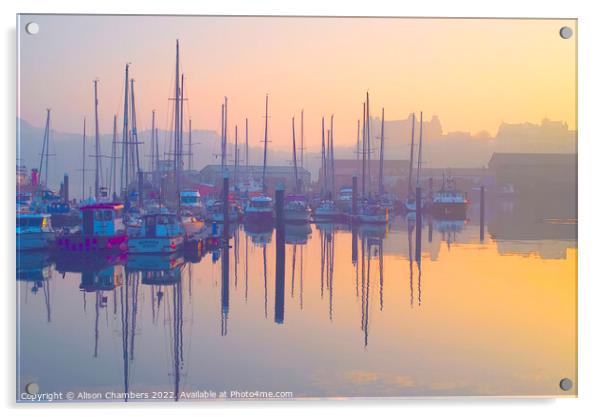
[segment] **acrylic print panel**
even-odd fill
[[[17,292],[17,401],[179,401],[225,399],[296,399],[321,397],[576,396],[577,390],[576,34],[576,20],[499,19],[24,15],[18,17]]]

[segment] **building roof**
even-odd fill
[[[577,154],[555,153],[494,153],[491,158],[488,165],[490,169],[497,166],[510,165],[523,165],[530,166],[553,165],[575,165],[577,161]]]
[[[294,175],[294,167],[285,165],[280,166],[278,165],[268,165],[266,168],[266,175],[279,175],[290,176]],[[201,175],[211,174],[213,175],[221,173],[221,165],[207,165],[200,170]],[[248,167],[250,172],[253,174],[262,174],[263,170],[263,165],[254,165]],[[297,169],[299,175],[305,175],[309,176],[310,174],[308,170],[304,168],[298,167]],[[244,175],[246,171],[246,166],[239,166],[239,174]],[[227,167],[230,177],[233,175],[234,168],[232,165]]]

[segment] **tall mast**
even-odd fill
[[[179,40],[176,40],[176,53],[175,76],[175,83],[174,104],[175,102],[174,111],[174,168],[174,177],[178,177],[178,157],[179,133],[180,117],[179,113],[180,87],[180,79],[179,56]],[[177,182],[177,178],[173,179]],[[178,200],[179,202],[179,195]]]
[[[153,108],[152,112],[151,127],[151,156],[150,154],[151,160],[150,171],[154,173],[155,172],[157,168],[155,165],[156,157],[155,152],[156,148],[155,141],[156,141],[155,134],[155,111]]]
[[[125,81],[123,126],[122,135],[122,154],[121,177],[120,181],[121,191],[125,191],[125,199],[128,200],[127,189],[129,183],[128,156],[128,144],[129,128],[128,124],[129,104],[129,64],[126,64],[125,69]]]
[[[294,176],[295,180],[294,189],[297,194],[299,192],[299,188],[298,186],[299,182],[298,177],[297,162],[296,149],[295,132],[295,128],[294,115],[292,118],[292,143],[293,151],[292,155],[293,155]]]
[[[321,161],[323,177],[322,192],[323,196],[324,196],[326,192],[327,182],[327,172],[326,159],[325,138],[324,117],[322,117],[322,121],[321,152]]]
[[[356,152],[356,167],[358,170],[359,172],[360,166],[359,162],[360,148],[360,119],[358,119],[357,122],[357,133]]]
[[[300,158],[300,164],[301,168],[304,168],[304,112],[302,108],[301,113],[301,139]]]
[[[369,98],[369,94],[367,91],[366,96],[366,132],[367,146],[368,180],[368,193],[370,198],[372,195],[372,191],[371,168],[371,124],[370,115]]]
[[[411,195],[413,194],[412,187],[412,183],[414,152],[414,141],[415,119],[415,113],[412,113],[411,141],[410,160],[408,179],[408,194]]]
[[[238,157],[238,128],[236,124],[235,127],[235,134],[234,155],[234,184],[235,190],[238,186],[238,162],[239,164]]]
[[[101,178],[102,173],[101,156],[100,140],[99,133],[98,110],[98,101],[97,88],[98,80],[94,80],[94,102],[95,124],[95,198],[98,200],[100,196]]]
[[[192,169],[192,133],[191,118],[189,118],[189,124],[188,131],[189,129],[188,142],[188,170],[191,171]]]
[[[220,143],[221,165],[221,169],[222,177],[224,174],[225,163],[224,156],[224,118],[225,112],[224,105],[222,102],[221,109],[221,130]]]
[[[385,138],[384,133],[384,108],[382,108],[381,123],[381,138],[379,169],[379,196],[383,197],[384,191],[384,142]]]
[[[224,130],[222,148],[222,157],[224,162],[223,163],[225,167],[226,169],[227,167],[227,150],[228,142],[227,135],[228,127],[227,129],[228,109],[228,98],[224,96]]]
[[[422,164],[422,110],[420,113],[420,120],[419,141],[419,145],[418,160],[417,171],[416,186],[419,187],[420,185],[421,166]],[[418,205],[421,202],[417,202]]]
[[[335,159],[334,152],[334,128],[333,121],[334,115],[331,115],[330,122],[330,159],[331,171],[330,175],[331,185],[331,198],[334,199],[335,191],[335,166],[334,157]]]
[[[182,72],[181,77],[180,104],[180,117],[179,124],[180,122],[179,130],[178,153],[178,172],[181,172],[184,166],[183,159],[183,148],[184,126],[184,111],[183,106],[185,98],[184,95],[184,75]]]
[[[366,104],[364,101],[363,106],[363,115],[362,138],[362,199],[366,198],[365,197],[365,193],[366,189],[365,185],[366,175]]]
[[[265,120],[264,143],[264,154],[263,161],[262,184],[262,188],[265,193],[267,191],[265,178],[266,176],[267,154],[268,132],[268,94],[266,94],[265,109]]]
[[[130,81],[131,85],[131,130],[130,143],[131,147],[130,154],[132,162],[131,171],[132,169],[132,179],[134,179],[137,174],[140,170],[139,155],[138,146],[139,142],[138,139],[136,111],[135,101],[134,86],[134,81],[133,77]]]
[[[111,150],[111,177],[109,183],[110,188],[111,186],[111,193],[113,196],[116,192],[116,175],[117,161],[116,163],[117,155],[117,115],[114,115],[113,124],[113,136]]]
[[[82,161],[82,200],[85,199],[85,176],[86,170],[85,166],[86,154],[86,120],[84,117],[83,128],[83,140]]]
[[[50,109],[46,109],[47,112],[46,119],[43,142],[43,146],[40,158],[40,163],[39,167],[38,174],[41,178],[42,170],[42,168],[45,167],[44,179],[47,187],[48,181],[48,161],[49,153],[50,131]],[[43,183],[42,182],[40,177],[39,179],[39,184]]]
[[[246,172],[246,176],[249,177],[249,154],[248,133],[248,118],[245,118],[245,154]]]

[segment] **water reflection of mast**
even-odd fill
[[[267,320],[267,263],[266,250],[266,246],[264,243],[263,248],[263,259],[264,291],[264,316]]]
[[[175,285],[173,289],[173,307],[174,311],[173,330],[173,334],[174,374],[174,391],[175,401],[178,401],[180,388],[180,379],[181,371],[183,368],[183,315],[182,292],[182,284],[180,279]]]
[[[333,314],[333,288],[334,266],[334,233],[330,234],[328,259],[329,263],[328,265],[329,267],[328,271],[329,271],[328,281],[329,295],[329,317],[332,322]]]
[[[51,321],[51,304],[50,289],[50,285],[49,280],[44,280],[42,283],[45,303],[47,315],[47,322],[50,323]]]
[[[408,220],[408,237],[409,259],[410,285],[410,304],[412,308],[414,303],[413,284],[413,259],[412,238],[412,234],[414,227],[412,220]]]
[[[295,275],[296,263],[297,244],[293,245],[292,265],[292,269],[291,288],[291,298],[295,297],[294,296]]]
[[[129,357],[128,353],[129,327],[129,279],[127,272],[126,275],[125,285],[120,288],[121,321],[122,327],[122,342],[123,362],[124,384],[124,392],[129,392]],[[124,400],[127,402],[127,395]],[[125,298],[124,295],[124,286],[125,288]]]
[[[367,271],[366,268],[366,250],[367,243],[364,237],[361,242],[362,248],[361,247],[362,260],[362,319],[361,328],[364,333],[364,347],[367,347],[368,341],[368,331],[369,309],[370,276],[370,251],[368,246],[367,263]]]
[[[380,309],[382,312],[384,305],[383,295],[384,291],[384,279],[383,256],[383,240],[379,239],[378,247],[379,255],[379,270],[380,292]]]
[[[222,265],[221,298],[221,335],[223,336],[227,335],[227,323],[229,311],[229,248],[227,244],[222,248],[222,255],[221,259]]]
[[[248,236],[245,232],[245,302],[247,302],[248,296]]]
[[[303,307],[303,246],[301,246],[300,251],[300,290],[299,288],[300,296],[300,308],[302,311]]]

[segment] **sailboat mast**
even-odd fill
[[[151,157],[150,171],[154,173],[156,170],[155,162],[156,158],[155,151],[156,148],[155,143],[155,111],[153,108],[152,112],[151,127],[151,153],[150,157]]]
[[[45,171],[44,178],[47,186],[48,180],[48,163],[49,149],[50,123],[50,109],[46,109],[47,113],[44,134],[43,142],[43,146],[40,158],[40,163],[39,167],[38,174],[41,178],[42,168],[44,167],[44,160],[45,162]],[[40,177],[39,179],[39,184],[43,183],[42,182]]]
[[[248,118],[245,118],[245,156],[246,172],[246,176],[249,177],[249,154],[248,133]]]
[[[359,162],[360,148],[360,121],[358,118],[357,123],[357,132],[356,151],[356,167],[358,170],[359,172],[360,166]]]
[[[184,72],[181,76],[180,87],[180,131],[178,147],[178,178],[180,173],[184,168],[184,122]]]
[[[415,120],[415,113],[412,113],[412,117],[411,138],[410,163],[409,165],[408,184],[408,194],[412,194],[412,183],[414,152],[414,142]]]
[[[295,121],[293,116],[292,118],[292,150],[294,171],[294,175],[295,181],[294,188],[295,192],[299,192],[298,186],[299,182],[298,178],[297,161],[296,151],[295,130]]]
[[[95,125],[95,198],[98,200],[100,196],[100,184],[101,180],[102,168],[101,164],[100,143],[99,133],[98,110],[98,99],[97,90],[98,80],[94,80],[94,103]]]
[[[222,177],[224,174],[224,170],[225,166],[224,161],[224,112],[224,105],[222,102],[221,109],[221,130],[220,143],[221,165],[221,171]]]
[[[334,201],[335,189],[335,174],[334,151],[334,128],[333,123],[334,115],[331,115],[330,122],[330,167],[331,171],[330,175],[331,185],[331,197]]]
[[[380,150],[379,173],[379,196],[383,197],[384,191],[384,142],[385,138],[384,133],[384,108],[382,108],[381,123],[381,145]]]
[[[366,104],[364,101],[363,106],[363,115],[362,138],[362,199],[365,199],[366,191],[365,183],[366,181]]]
[[[188,170],[191,171],[192,169],[192,135],[191,118],[189,118],[189,122],[188,131],[189,135],[188,136]]]
[[[174,160],[174,168],[173,166],[175,180],[178,181],[177,177],[178,175],[178,156],[179,152],[178,148],[179,142],[179,134],[180,116],[179,112],[180,108],[179,104],[180,96],[180,79],[179,56],[179,40],[176,40],[176,53],[175,76],[175,88],[174,101],[175,104],[174,109],[174,152],[173,156]],[[178,198],[179,201],[179,195]]]
[[[227,153],[228,139],[227,135],[228,129],[228,99],[226,96],[224,99],[224,131],[222,147],[222,156],[224,163],[225,168],[227,168],[228,161],[227,160]]]
[[[422,110],[420,113],[420,118],[419,139],[419,146],[418,159],[417,170],[416,187],[420,187],[421,164],[422,166],[422,125],[423,121],[422,114]],[[418,201],[417,204],[421,204]]]
[[[300,164],[301,168],[304,168],[304,112],[302,108],[301,113],[301,139],[300,158]]]
[[[124,115],[122,137],[122,156],[121,177],[120,181],[121,191],[125,193],[125,199],[128,200],[127,189],[129,182],[128,161],[128,144],[129,128],[128,124],[129,104],[129,64],[126,64],[125,71],[125,82],[124,105]]]
[[[234,184],[235,190],[238,186],[238,163],[239,165],[238,156],[238,127],[239,126],[235,125],[235,134],[234,155]]]
[[[85,166],[86,156],[86,120],[84,117],[83,126],[83,139],[82,160],[82,200],[85,199],[85,176],[86,170]]]
[[[322,117],[322,135],[321,140],[322,138],[321,145],[321,159],[323,178],[322,191],[323,197],[326,193],[327,181],[326,156],[325,142],[324,117]]]
[[[117,155],[117,115],[114,115],[113,124],[113,135],[111,151],[111,181],[109,181],[109,185],[111,188],[111,193],[113,196],[116,192],[116,175],[117,161],[116,163]]]
[[[372,193],[371,167],[371,128],[370,130],[371,124],[370,115],[369,98],[369,94],[367,91],[366,96],[366,132],[367,146],[368,182],[368,194],[371,199]]]
[[[266,176],[267,154],[268,132],[268,94],[266,94],[265,109],[265,120],[264,143],[264,152],[263,161],[262,184],[262,188],[265,193],[267,191],[266,184]]]
[[[132,164],[131,168],[132,172],[132,179],[134,179],[137,174],[140,170],[138,140],[136,109],[135,103],[134,84],[134,79],[131,79],[130,84],[131,82],[131,131],[130,144],[132,148],[130,151],[130,155],[132,160]]]

